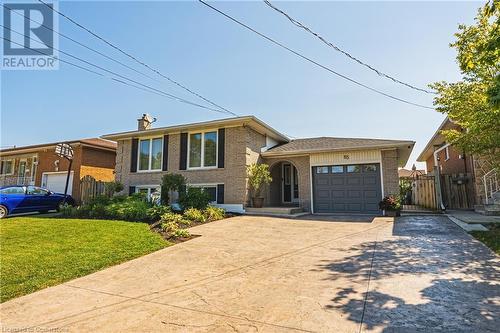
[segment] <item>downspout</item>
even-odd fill
[[[435,181],[436,190],[438,205],[443,211],[446,210],[446,209],[443,202],[442,195],[441,183],[440,170],[438,163],[438,158],[437,154],[451,145],[449,144],[445,144],[445,145],[441,147],[434,151],[433,155],[434,157],[435,178]]]

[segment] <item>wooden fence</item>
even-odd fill
[[[87,175],[80,180],[80,200],[82,204],[86,203],[91,199],[99,195],[111,195],[107,191],[107,186],[108,182],[98,181],[91,176]]]
[[[412,204],[421,207],[429,209],[434,210],[438,208],[436,197],[435,177],[427,175],[419,175],[413,179],[412,186]]]
[[[466,174],[449,174],[441,175],[441,190],[444,204],[447,209],[474,209],[474,190],[472,182],[472,175],[468,173]]]

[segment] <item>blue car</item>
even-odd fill
[[[46,212],[50,210],[58,210],[60,206],[64,201],[64,194],[56,193],[50,191],[46,189],[34,186],[7,186],[3,187],[0,187],[0,219],[5,217],[11,214],[33,212]],[[66,204],[74,205],[74,200],[70,195],[66,195]]]

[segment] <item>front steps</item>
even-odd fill
[[[483,215],[490,216],[500,216],[500,192],[498,192],[493,195],[493,199],[490,199],[490,203],[481,205],[476,205],[475,207],[475,211]]]
[[[259,208],[245,207],[245,215],[268,216],[277,217],[294,218],[306,215],[310,213],[304,212],[303,208],[299,207],[265,207]]]

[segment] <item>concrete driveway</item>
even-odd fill
[[[237,217],[192,228],[192,233],[202,235],[195,239],[93,274],[1,304],[2,332],[29,329],[35,332],[224,332],[287,332],[291,331],[334,332],[415,332],[494,332],[500,325],[499,257],[463,232],[445,217],[402,217],[395,223],[389,218],[352,218],[346,217],[324,218],[311,217],[301,220],[293,220],[258,217]]]

